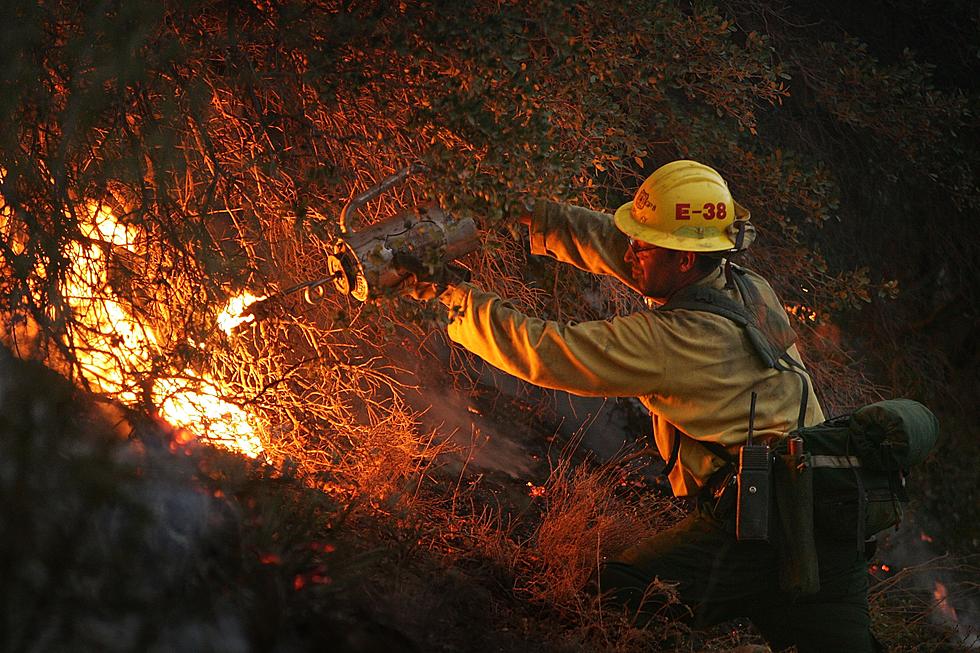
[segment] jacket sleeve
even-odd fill
[[[658,356],[660,337],[651,316],[643,312],[606,321],[594,321],[564,325],[527,316],[496,295],[485,292],[470,284],[461,284],[439,298],[450,310],[448,333],[451,339],[503,371],[536,385],[586,396],[637,396],[652,392],[659,386],[664,373],[662,357]]]
[[[538,201],[535,205],[529,229],[532,254],[546,255],[589,272],[611,276],[638,291],[629,268],[624,259],[629,240],[615,225],[611,216],[580,207],[543,201]]]

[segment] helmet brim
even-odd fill
[[[662,231],[637,222],[632,215],[633,202],[629,201],[618,208],[614,215],[614,221],[618,229],[631,238],[668,249],[683,251],[704,252],[715,252],[732,250],[736,245],[726,232],[720,229],[713,233],[707,232],[700,236],[693,234],[686,234],[682,228],[672,233]],[[747,220],[750,216],[749,211],[733,200],[735,208],[736,220]]]

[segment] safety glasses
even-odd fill
[[[629,248],[636,257],[643,252],[659,249],[659,246],[653,245],[629,238]]]

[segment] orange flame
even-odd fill
[[[529,489],[528,495],[533,498],[538,498],[542,497],[546,495],[546,488],[543,486],[538,486],[533,483],[529,481],[527,485]]]
[[[933,596],[936,602],[936,606],[940,613],[950,621],[954,622],[958,621],[957,613],[948,600],[948,594],[946,586],[939,581],[935,581]]]
[[[84,343],[76,348],[76,354],[82,373],[93,386],[125,403],[135,404],[138,398],[125,379],[153,377],[152,361],[159,348],[158,338],[152,329],[133,319],[119,303],[107,297],[108,258],[100,244],[75,244],[71,253],[73,265],[63,292],[78,321],[85,328]],[[157,378],[149,391],[162,418],[172,425],[200,437],[207,443],[216,444],[254,458],[262,454],[263,449],[252,417],[239,406],[222,399],[227,393],[219,381],[186,368],[181,374],[166,378]],[[92,240],[133,251],[139,234],[134,228],[120,224],[108,210],[101,206],[89,205],[91,222],[83,227],[83,236]],[[239,314],[251,295],[236,298],[223,313]]]
[[[217,320],[218,325],[225,333],[230,335],[234,329],[242,324],[250,323],[254,321],[255,315],[242,316],[242,313],[252,304],[267,298],[265,295],[261,296],[255,296],[247,291],[239,295],[230,299],[228,305],[219,314]]]
[[[790,314],[802,321],[816,322],[819,318],[818,312],[804,304],[784,304],[784,309]]]

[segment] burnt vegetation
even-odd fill
[[[220,2],[13,2],[0,25],[0,570],[0,650],[284,650],[723,651],[760,640],[742,623],[690,634],[672,609],[645,632],[595,605],[582,590],[598,557],[679,519],[684,506],[653,493],[642,476],[604,463],[559,432],[551,395],[488,388],[481,364],[443,342],[434,308],[393,297],[364,304],[331,291],[315,304],[290,295],[253,322],[222,331],[217,319],[233,297],[266,295],[324,274],[340,210],[352,197],[414,161],[428,169],[367,205],[354,226],[374,223],[407,206],[434,201],[453,214],[474,216],[484,234],[483,248],[463,260],[477,281],[545,318],[593,320],[638,307],[637,299],[608,281],[528,257],[524,235],[509,218],[526,194],[612,210],[658,165],[673,158],[698,158],[721,171],[761,232],[745,263],[770,279],[793,315],[826,413],[840,414],[881,396],[910,396],[933,408],[945,428],[936,454],[914,477],[913,508],[950,555],[923,568],[876,576],[871,597],[878,635],[895,650],[956,650],[970,633],[935,618],[948,604],[910,578],[939,570],[964,623],[976,621],[978,523],[978,455],[978,325],[976,9],[968,2],[947,2],[941,15],[914,1],[876,2],[882,23],[844,3],[682,2]],[[454,402],[474,415],[497,419],[527,451],[526,475],[482,473],[468,463],[478,432],[454,436],[425,415]],[[218,447],[235,419],[262,445],[254,459]],[[186,395],[211,399],[194,424],[168,424],[169,411]],[[909,34],[907,22],[920,15],[928,27]]]

